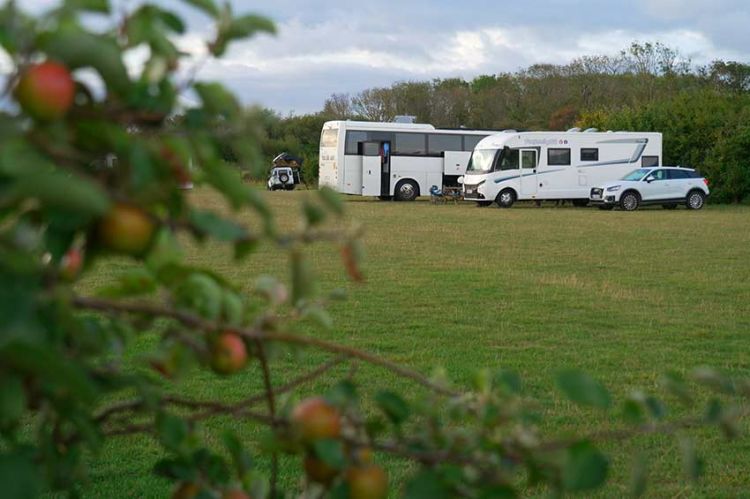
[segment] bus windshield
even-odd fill
[[[622,180],[629,181],[639,181],[647,175],[651,170],[649,169],[640,168],[633,171],[626,175]]]
[[[469,161],[466,172],[467,174],[474,173],[487,173],[491,172],[496,154],[497,154],[497,150],[474,150]]]

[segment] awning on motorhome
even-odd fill
[[[275,157],[273,160],[274,167],[283,166],[288,167],[297,168],[302,167],[303,159],[294,155],[284,152]]]

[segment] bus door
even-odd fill
[[[363,142],[362,185],[362,195],[369,196],[375,196],[388,195],[390,186],[390,165],[391,151],[390,142],[373,141],[375,142]]]
[[[526,196],[536,196],[539,186],[537,177],[538,153],[536,149],[521,149],[519,156],[520,177],[521,191],[521,195]]]

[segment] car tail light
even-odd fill
[[[707,178],[703,178],[703,181],[706,186],[709,186],[709,182]]]

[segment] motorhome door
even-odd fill
[[[521,194],[524,196],[534,196],[537,194],[538,186],[537,172],[538,158],[538,153],[536,149],[520,149],[520,155],[519,162],[521,178]]]

